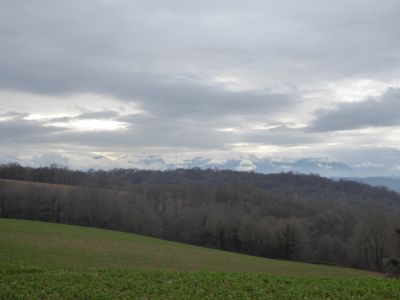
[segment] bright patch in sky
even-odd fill
[[[127,128],[127,124],[126,123],[110,120],[96,120],[90,119],[92,120],[72,120],[68,122],[62,122],[50,123],[45,126],[50,126],[66,128],[73,130],[80,131],[112,131],[123,130]]]
[[[388,82],[365,78],[363,79],[358,79],[354,80],[350,79],[332,83],[328,84],[328,89],[332,91],[333,99],[339,102],[350,102],[361,101],[369,97],[375,97],[379,96],[385,92],[389,88],[400,88],[400,80],[393,80]]]
[[[221,128],[217,129],[217,131],[222,132],[233,132],[237,131],[237,129],[232,127],[228,127],[226,128]]]
[[[29,116],[25,119],[43,119],[57,117],[73,116],[87,112],[99,111],[103,110],[116,111],[122,114],[139,114],[144,112],[137,104],[132,101],[122,101],[116,98],[105,95],[89,93],[76,93],[69,95],[58,96],[42,95],[31,93],[15,91],[2,91],[0,88],[0,102],[2,105],[0,111],[29,111]]]

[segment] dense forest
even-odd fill
[[[40,168],[23,167],[17,164],[0,165],[0,217],[19,218],[99,227],[136,233],[209,247],[267,257],[347,266],[384,271],[385,261],[397,256],[396,229],[399,225],[400,207],[400,194],[388,190],[350,181],[332,180],[318,176],[288,173],[274,174],[263,174],[222,170],[181,169],[168,171],[147,171],[131,169],[116,169],[108,171],[73,171],[56,165]]]

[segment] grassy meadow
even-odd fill
[[[384,279],[380,274],[352,269],[267,259],[177,243],[131,234],[92,228],[39,222],[8,219],[0,219],[0,299],[97,299],[130,298],[150,299],[157,298],[205,298],[218,299],[222,298],[253,299],[263,298],[270,299],[400,299],[400,281]]]

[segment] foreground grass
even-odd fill
[[[384,279],[380,274],[350,269],[266,259],[176,243],[130,234],[83,227],[37,222],[6,219],[0,219],[0,299],[119,299],[123,298],[148,299],[333,299],[400,299],[400,281]]]
[[[250,273],[182,272],[170,272],[115,270],[91,271],[87,272],[67,271],[44,271],[32,269],[3,269],[0,273],[0,299],[126,299],[130,298],[141,299],[280,299],[400,299],[400,282],[379,278],[359,279],[304,277],[274,276]]]

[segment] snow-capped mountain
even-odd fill
[[[369,163],[357,164],[353,166],[326,158],[306,158],[298,160],[264,158],[253,155],[240,155],[228,158],[210,158],[202,156],[160,156],[152,155],[139,158],[135,156],[109,157],[102,155],[95,155],[82,166],[82,160],[66,157],[59,154],[50,153],[42,156],[27,159],[11,156],[7,156],[1,163],[15,162],[24,165],[33,167],[48,166],[54,163],[74,169],[80,169],[84,170],[95,169],[132,168],[146,170],[169,170],[181,168],[187,169],[191,168],[231,170],[240,171],[250,171],[267,174],[285,172],[291,172],[309,174],[318,174],[325,177],[353,180],[376,186],[384,186],[394,191],[400,192],[400,172],[392,172],[383,166]]]
[[[185,159],[181,162],[168,162],[168,160],[159,156],[152,156],[139,159],[135,162],[131,162],[132,166],[139,169],[156,169],[163,170],[181,168],[201,168],[203,169],[212,168],[232,170],[243,171],[252,171],[262,173],[294,172],[310,174],[311,173],[329,177],[341,176],[344,177],[355,175],[355,171],[348,165],[338,162],[331,161],[325,158],[308,158],[290,162],[284,161],[278,161],[266,158],[259,158],[254,156],[242,157],[235,159],[230,159],[220,162],[215,162],[208,158],[202,157],[195,157],[191,159]]]
[[[321,158],[323,159],[304,159],[294,162],[292,165],[293,170],[297,172],[304,173],[316,173],[322,175],[331,177],[334,176],[347,176],[354,175],[355,171],[349,166],[343,163],[331,161]]]

